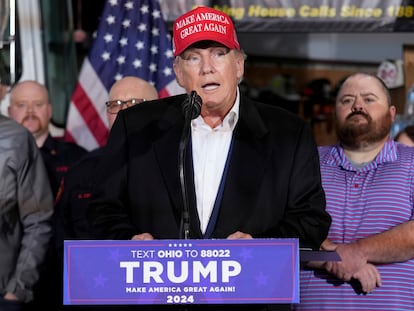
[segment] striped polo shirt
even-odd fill
[[[361,168],[354,168],[345,156],[344,151],[339,145],[319,147],[322,179],[323,186],[326,193],[327,210],[332,217],[332,222],[328,236],[334,243],[345,244],[388,230],[399,224],[413,219],[414,167],[414,147],[408,147],[389,139],[384,146],[374,161]],[[382,277],[382,286],[377,288],[370,294],[362,294],[354,283],[344,282],[321,270],[314,271],[303,269],[300,276],[300,303],[295,306],[295,310],[392,310],[414,310],[414,258],[406,262],[376,265]]]

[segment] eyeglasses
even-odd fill
[[[116,114],[121,110],[125,108],[127,108],[143,102],[146,100],[144,99],[131,99],[123,101],[121,100],[117,100],[107,101],[105,104],[107,108],[107,112],[111,114]]]
[[[210,59],[213,65],[219,65],[223,63],[226,58],[226,56],[230,51],[231,50],[225,47],[214,47],[208,49]],[[186,52],[181,56],[180,56],[188,66],[194,67],[195,66],[199,66],[202,60],[202,58],[201,54],[194,52],[190,50]]]
[[[22,102],[15,102],[11,104],[11,108],[12,107],[19,110],[26,110],[29,108],[30,108],[37,111],[43,109],[46,105],[47,103],[42,101],[30,102],[20,101]]]

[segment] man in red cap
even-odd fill
[[[186,90],[185,94],[144,103],[119,112],[110,136],[96,177],[98,181],[90,205],[93,211],[94,233],[98,239],[132,239],[137,240],[186,238],[201,239],[299,238],[300,246],[317,250],[327,235],[331,219],[325,210],[325,197],[321,182],[317,149],[309,124],[297,116],[274,106],[255,102],[241,94],[238,86],[243,77],[245,54],[240,48],[232,20],[228,15],[208,7],[198,7],[175,20],[173,29],[174,69],[178,83]],[[210,305],[174,306],[180,310],[290,310],[290,305],[257,305],[238,304],[222,306]],[[183,163],[179,151],[187,129],[189,137]],[[168,310],[173,306],[158,306]]]

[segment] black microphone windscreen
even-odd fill
[[[187,118],[195,119],[196,118],[200,115],[201,111],[202,101],[201,97],[195,92],[197,91],[192,91],[190,94],[183,103],[182,109],[185,116]]]

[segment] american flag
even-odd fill
[[[108,0],[104,8],[94,41],[88,56],[84,59],[80,72],[79,79],[72,96],[69,108],[65,134],[65,140],[74,142],[89,150],[105,145],[108,134],[108,124],[104,104],[108,97],[109,90],[113,83],[125,76],[135,76],[145,79],[154,85],[158,91],[160,98],[185,92],[177,83],[173,70],[173,56],[171,38],[165,23],[157,0]]]

